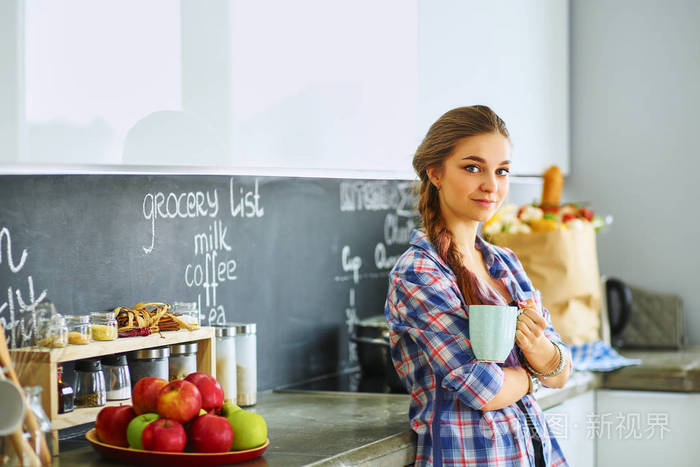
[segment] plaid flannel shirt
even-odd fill
[[[411,427],[418,435],[416,466],[430,465],[535,466],[534,450],[525,415],[516,403],[498,410],[483,411],[482,407],[495,397],[504,383],[503,364],[476,361],[470,345],[467,307],[458,288],[454,273],[440,257],[423,231],[415,230],[412,234],[409,248],[399,259],[390,274],[390,284],[385,310],[390,332],[392,359],[398,374],[411,395],[409,415]],[[477,235],[476,245],[481,251],[490,274],[506,283],[513,298],[519,302],[533,297],[547,320],[545,334],[549,339],[561,343],[560,337],[552,327],[548,312],[541,304],[539,292],[534,290],[519,261],[512,251],[489,244]],[[535,398],[526,394],[522,399],[542,443],[547,466],[560,466],[568,464]],[[522,360],[522,353],[516,344],[513,350]]]

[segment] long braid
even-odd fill
[[[450,267],[456,276],[458,285],[466,304],[481,304],[482,300],[478,291],[470,277],[468,270],[463,266],[463,258],[457,247],[452,234],[446,225],[440,213],[439,203],[430,198],[438,198],[437,189],[428,181],[421,181],[419,200],[419,211],[421,215],[423,228],[440,255]]]

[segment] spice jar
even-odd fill
[[[236,358],[237,400],[237,405],[242,406],[250,406],[256,404],[257,388],[257,360],[256,337],[256,323],[236,323],[237,332],[235,337],[236,347]]]
[[[130,379],[126,356],[125,354],[117,354],[104,357],[101,360],[105,377],[107,400],[125,400],[131,398],[131,390]]]
[[[114,313],[110,312],[94,312],[90,314],[90,318],[92,337],[95,341],[108,341],[117,339],[118,331],[117,322]]]
[[[227,324],[214,326],[215,330],[216,346],[216,379],[221,385],[224,392],[224,398],[225,402],[237,403],[237,383],[236,360],[236,346],[235,339],[237,332],[237,326],[231,322]]]
[[[141,378],[150,376],[168,380],[169,376],[168,360],[171,350],[167,347],[160,347],[158,348],[144,349],[131,352],[128,355],[130,378],[132,388]]]
[[[74,408],[74,392],[72,387],[64,383],[62,378],[63,374],[63,366],[59,364],[57,367],[57,379],[58,401],[58,412],[59,414],[71,412]]]
[[[106,405],[106,390],[104,374],[102,368],[101,363],[99,359],[84,359],[76,362],[75,369],[75,407],[94,407]]]
[[[65,317],[68,330],[68,343],[75,345],[87,344],[90,342],[91,334],[89,316],[83,315],[69,315]]]
[[[196,302],[174,302],[172,306],[171,312],[179,317],[183,321],[189,324],[196,325],[200,325],[200,316],[198,307]]]
[[[39,338],[37,345],[41,347],[61,348],[66,346],[68,342],[68,331],[65,319],[61,314],[56,314],[45,320],[43,320],[39,326]]]
[[[170,346],[169,369],[169,379],[171,380],[182,379],[192,373],[197,371],[197,343],[187,343],[174,345]]]

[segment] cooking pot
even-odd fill
[[[390,345],[388,325],[383,314],[367,318],[355,323],[353,333],[350,337],[351,341],[357,344],[358,358],[363,376],[383,376],[386,383],[391,390],[397,392],[406,392],[406,391],[397,374],[390,355]]]

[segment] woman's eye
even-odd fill
[[[480,169],[479,168],[477,165],[471,164],[466,166],[465,165],[465,170],[469,171],[470,172],[476,172]]]
[[[502,168],[497,170],[497,174],[502,175],[509,175],[509,169]]]

